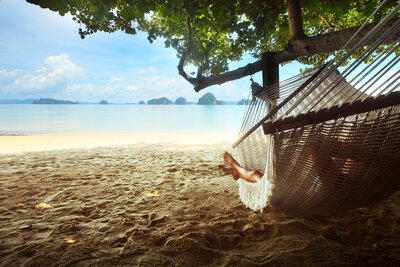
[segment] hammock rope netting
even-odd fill
[[[251,102],[246,109],[238,140],[234,145],[241,165],[249,169],[255,169],[265,174],[259,183],[249,183],[242,179],[238,179],[240,199],[252,210],[261,210],[269,204],[291,215],[306,215],[328,213],[365,206],[383,199],[400,189],[400,94],[399,90],[400,76],[399,60],[400,48],[400,20],[391,20],[399,17],[400,4],[385,16],[383,20],[356,44],[348,49],[351,39],[342,51],[348,51],[335,58],[324,66],[264,88],[252,84]],[[380,52],[381,45],[386,43],[389,38],[398,40],[386,46],[384,52]],[[356,59],[348,59],[360,49],[364,51]],[[370,62],[365,64],[369,57]]]

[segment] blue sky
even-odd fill
[[[83,41],[79,36],[78,31],[79,25],[68,15],[62,17],[57,13],[29,4],[22,0],[0,0],[0,76],[0,99],[7,99],[14,98],[18,99],[51,97],[58,99],[65,99],[84,102],[98,102],[103,99],[116,103],[130,103],[153,98],[166,97],[174,101],[178,97],[182,96],[191,101],[197,101],[205,92],[212,92],[218,99],[236,101],[247,97],[250,85],[249,77],[208,88],[196,93],[191,85],[178,75],[177,69],[178,59],[175,52],[172,48],[165,48],[164,41],[160,39],[150,45],[146,38],[146,33],[140,33],[136,35],[129,35],[119,32],[110,34],[101,32],[88,36]],[[281,79],[285,79],[298,73],[300,65],[291,63],[280,68]],[[248,55],[243,61],[230,64],[232,69],[256,61]],[[261,83],[261,76],[259,72],[253,79]]]

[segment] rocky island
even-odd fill
[[[35,100],[31,103],[34,104],[78,104],[78,102],[71,101],[67,100],[60,100],[49,98],[40,98],[39,100]]]
[[[220,105],[224,104],[223,101],[217,100],[215,96],[211,93],[209,92],[205,94],[199,99],[197,104],[200,105]]]
[[[184,105],[188,104],[188,102],[186,98],[180,97],[176,99],[175,104],[176,105]]]
[[[152,99],[148,101],[147,100],[147,104],[160,105],[168,105],[172,103],[172,101],[165,97],[161,97],[163,98]]]

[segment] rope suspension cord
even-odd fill
[[[398,45],[394,46],[400,39],[400,37],[396,41],[381,54],[362,71],[366,71],[370,66],[372,68],[362,76],[354,85],[355,88],[358,84],[358,83],[365,79],[369,75],[378,67],[394,52],[399,48],[400,48],[400,42]],[[358,91],[354,91],[351,95],[344,99],[344,102],[348,102],[351,98],[355,99],[353,101],[358,98],[362,95],[366,93],[371,86],[384,75],[388,72],[387,71],[391,68],[390,66],[387,70],[387,66],[396,58],[390,61],[387,65],[382,68],[373,76],[358,89]],[[374,79],[375,77],[376,79],[374,83],[373,83],[363,90],[362,89]],[[333,105],[337,104],[338,99],[334,101]],[[370,93],[370,95],[374,95],[375,91],[374,91]],[[381,60],[380,58],[384,55],[385,55]],[[395,65],[398,61],[398,60],[394,63]],[[352,82],[355,78],[353,80],[348,83],[352,83]],[[356,96],[354,95],[359,94]],[[377,60],[380,59],[379,61]]]
[[[347,47],[359,33],[362,29],[364,29],[368,22],[369,21],[373,18],[378,11],[385,5],[388,0],[384,0],[378,7],[369,17],[363,24],[349,40],[343,47],[342,49],[346,49]]]
[[[385,87],[383,91],[384,91],[388,90],[391,86],[395,84],[396,81],[399,81],[399,79],[395,79],[386,87]],[[389,91],[388,93],[390,93],[394,91],[395,89],[399,87],[400,83],[400,82],[398,83],[390,90]],[[395,74],[398,76],[399,76],[400,72],[400,70]],[[393,74],[392,78],[395,77]],[[381,93],[379,96],[382,95]]]
[[[347,87],[352,87],[356,88],[359,83],[372,74],[375,69],[383,64],[386,59],[391,55],[400,47],[400,42],[396,47],[395,44],[400,40],[400,36],[395,42],[376,58],[371,62],[356,76],[350,81],[349,80],[348,86],[341,91],[339,98],[333,101],[331,105],[335,105],[338,103],[339,99],[343,99],[343,102],[354,101],[367,95],[374,95],[375,91],[367,94],[367,92],[371,86],[390,70],[392,66],[394,66],[398,60],[394,64],[390,65],[396,58],[394,58],[387,63],[384,67],[378,70],[378,72],[371,76],[368,81],[363,84],[356,90],[352,90],[351,94],[346,97],[346,94],[349,88]],[[363,76],[357,81],[353,84],[352,83],[361,73],[365,72]],[[366,87],[373,79],[376,79],[373,83]],[[365,87],[367,88],[363,89]]]
[[[247,105],[247,103],[245,103],[247,106],[245,110],[244,118],[239,132],[239,136],[241,135],[242,131],[244,131],[250,123],[249,120],[251,120],[254,118],[250,116],[254,113],[254,107],[258,105],[257,100],[255,97],[252,97],[250,105]],[[249,76],[250,74],[250,80],[252,83],[252,87],[254,83],[254,81],[252,77],[248,66],[246,66],[246,69],[248,73]],[[250,89],[249,94],[247,99],[250,99],[250,95],[252,95],[252,89],[251,91]]]
[[[321,73],[321,76],[316,79],[317,82],[306,91],[288,110],[285,115],[286,116],[291,112],[308,96],[325,80],[340,66],[347,61],[354,52],[365,43],[366,39],[367,40],[377,33],[392,17],[400,8],[400,3],[372,29],[368,34],[358,41],[356,45],[350,49],[348,53],[346,53],[343,57],[339,59],[339,55],[335,57],[334,61],[338,60],[337,64],[333,65],[333,63],[328,64],[328,67],[326,72]],[[365,21],[362,27],[366,27],[367,21]],[[353,65],[358,61],[352,63],[350,67],[347,68],[347,70]],[[349,44],[349,41],[344,47]]]
[[[253,95],[253,92],[257,92],[257,90],[250,89],[247,100],[250,102],[245,109],[242,124],[239,132],[238,139],[248,131],[255,123],[263,118],[268,112],[264,109],[257,113],[254,110],[260,105],[265,108],[265,102],[269,102],[269,98],[276,99],[278,104],[288,97],[294,91],[305,82],[305,80],[318,70],[318,68],[315,68],[306,72],[292,77],[277,84],[272,85],[264,88],[255,95]],[[255,83],[251,76],[252,85],[251,88],[253,88]],[[275,89],[279,86],[279,91]],[[250,119],[249,116],[253,116]],[[250,71],[248,70],[250,76]],[[271,93],[271,91],[276,93]]]
[[[325,66],[323,66],[316,72],[304,83],[299,87],[290,95],[283,101],[274,108],[264,117],[256,124],[245,134],[237,141],[234,143],[233,148],[237,147],[237,146],[253,132],[258,128],[266,121],[271,118],[286,104],[291,100],[302,90],[312,82],[315,78],[319,76],[322,71],[324,70]]]
[[[316,82],[289,108],[285,115],[286,116],[292,112],[299,104],[303,102],[305,98],[311,94],[315,89],[335,71],[337,70],[337,68],[347,61],[354,52],[360,47],[370,38],[380,30],[381,30],[384,25],[391,19],[400,8],[400,3],[386,16],[365,36],[353,47],[349,51],[348,53],[338,60],[339,54],[333,61],[339,60],[338,61],[337,64],[333,65],[333,62],[329,63],[325,71],[321,73],[320,77],[317,77]],[[351,64],[347,69],[348,70],[353,65],[358,62],[357,60]],[[365,28],[367,21],[361,26]],[[349,42],[343,47],[345,48],[350,42]],[[381,40],[382,36],[378,39]],[[321,99],[324,97],[320,98]]]
[[[400,7],[400,3],[396,8],[392,10],[389,14],[385,16],[383,20],[382,20],[365,36],[346,53],[346,54],[350,56],[352,54],[371,36],[380,30],[391,18],[399,9]],[[368,23],[373,17],[384,5],[388,0],[384,0],[380,5],[370,16],[356,32],[344,46],[343,45],[342,51],[346,49],[361,30],[365,28]],[[340,66],[348,59],[348,57],[344,57],[335,65]],[[338,59],[340,55],[337,55],[333,61],[332,64]]]
[[[380,73],[380,75],[376,77],[374,82],[369,85],[365,90],[369,90],[375,83],[385,75],[387,74],[390,69],[400,61],[400,56],[394,63],[390,62],[385,66],[385,70],[384,72]],[[383,84],[381,84],[381,86],[383,85],[390,80],[396,77],[399,73],[399,71],[398,71],[393,75],[389,78],[390,79],[385,80]],[[378,88],[373,91],[372,91],[371,95],[374,95],[378,89],[379,87]],[[393,89],[388,92],[392,92],[397,87],[394,87]],[[390,65],[388,64],[391,63],[391,64],[387,69],[387,65]],[[383,90],[382,91],[381,95],[382,93],[387,89]],[[395,78],[394,80],[396,80]]]
[[[378,7],[366,20],[358,30],[353,35],[346,43],[342,48],[341,50],[343,51],[348,48],[348,47],[354,39],[366,26],[368,23],[375,15],[386,3],[389,0],[384,0]],[[326,67],[326,68],[330,68],[339,57],[339,53],[334,59],[330,61]]]
[[[244,135],[249,135],[248,131],[250,131],[256,122],[260,121],[270,110],[276,104],[271,102],[270,98],[275,99],[278,104],[279,104],[283,101],[296,90],[303,85],[307,78],[311,77],[319,68],[315,68],[303,73],[297,75],[279,83],[266,87],[268,88],[263,88],[259,85],[251,78],[252,84],[251,88],[253,88],[249,94],[249,100],[250,98],[250,93],[252,93],[251,103],[245,110],[244,114],[244,118],[239,132],[238,139],[239,139]],[[271,107],[267,109],[267,106],[271,106]],[[258,89],[254,89],[255,86]],[[250,71],[248,70],[248,71],[250,75]],[[276,93],[271,93],[271,91]],[[270,102],[270,104],[265,104]],[[279,90],[276,88],[279,87]]]
[[[373,50],[369,51],[365,51],[369,53],[367,53],[350,66],[351,70],[346,73],[346,75],[343,74],[339,76],[337,76],[334,82],[319,99],[316,103],[308,108],[308,110],[303,111],[306,113],[311,111],[315,109],[315,108],[323,99],[327,101],[330,105],[335,105],[340,98],[335,94],[331,94],[331,98],[327,97],[332,91],[338,88],[339,84],[343,82],[347,76],[351,74],[362,62],[367,56],[373,52]],[[350,83],[345,87],[340,89],[339,93],[342,96],[346,94],[349,90],[353,91],[351,95],[354,96],[358,93],[357,97],[353,97],[352,101],[359,99],[365,98],[368,94],[367,95],[367,90],[361,91],[362,87],[366,85],[365,83],[361,88],[357,89],[359,90],[354,90],[356,84],[362,80],[360,78],[355,85],[351,85]],[[368,66],[361,71],[359,75],[358,73],[353,80],[358,78],[360,74],[364,72],[370,65],[366,65]],[[350,97],[347,97],[347,100],[350,100]],[[385,73],[391,68],[388,68]],[[376,78],[375,81],[379,81]],[[396,59],[395,57],[392,61]],[[390,65],[394,66],[395,64]],[[390,64],[391,62],[387,63]],[[370,87],[366,88],[367,89]],[[382,92],[378,93],[379,94]]]
[[[252,106],[251,103],[246,102],[245,104],[244,102],[245,108],[245,110],[242,122],[241,127],[239,131],[239,137],[240,135],[240,134],[243,130],[245,127],[246,123],[248,119],[248,115],[249,117],[251,113],[250,110]],[[249,91],[247,99],[247,101],[249,101],[251,93],[250,91]]]
[[[251,127],[255,123],[261,118],[260,114],[264,114],[267,113],[267,106],[265,105],[265,101],[269,101],[260,94],[263,89],[258,83],[254,82],[253,78],[249,69],[246,67],[247,71],[250,76],[251,86],[251,90],[250,90],[248,99],[250,99],[250,95],[252,97],[250,105],[248,105],[248,107],[245,111],[244,119],[240,130],[238,138],[240,137],[243,132],[247,131],[249,127]],[[248,115],[251,114],[251,116]]]
[[[365,51],[364,51],[362,55],[358,58],[339,76],[337,76],[333,84],[333,86],[327,90],[326,91],[322,97],[320,97],[318,101],[307,110],[304,112],[309,112],[311,111],[330,93],[343,81],[365,60],[374,52],[376,48],[394,32],[396,31],[400,24],[400,21],[399,21],[395,23],[395,24],[391,29],[382,35]],[[371,34],[369,34],[369,38],[373,38]],[[328,98],[328,102],[332,100],[332,98]],[[357,74],[356,79],[358,76]],[[363,72],[362,70],[361,73]],[[362,95],[361,93],[360,96]]]
[[[251,114],[251,110],[253,106],[252,104],[246,103],[244,104],[246,105],[243,119],[242,124],[239,132],[239,136],[240,134],[246,126],[248,119]],[[250,90],[247,98],[249,101],[251,93],[251,92]],[[252,99],[251,101],[252,103],[254,99]]]
[[[269,98],[273,99],[277,99],[278,103],[282,101],[284,99],[300,86],[300,85],[304,83],[305,79],[313,74],[316,70],[317,69],[314,69],[306,73],[298,75],[292,78],[273,85],[267,86],[269,87],[264,88],[263,93],[268,93]],[[276,92],[278,87],[279,87],[279,93]],[[269,93],[271,92],[275,92],[276,93]]]

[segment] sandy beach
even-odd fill
[[[400,264],[400,191],[386,200],[373,206],[348,211],[328,216],[290,217],[269,206],[263,213],[250,211],[239,201],[237,183],[230,177],[221,173],[216,166],[222,163],[221,153],[226,150],[231,151],[231,144],[237,136],[233,133],[145,133],[121,135],[40,135],[0,136],[0,266],[210,266],[394,266]]]

